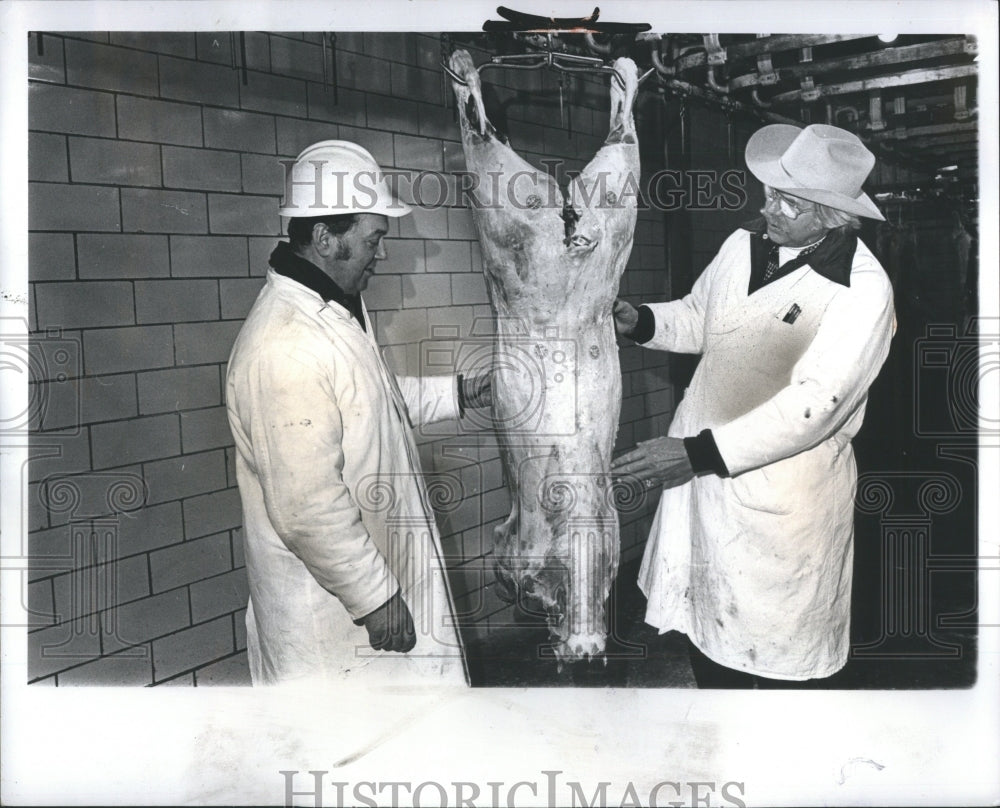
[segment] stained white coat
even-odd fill
[[[227,409],[236,447],[236,472],[243,505],[245,544],[250,597],[246,620],[248,653],[253,683],[272,683],[308,677],[363,677],[365,682],[465,684],[464,663],[442,562],[440,540],[428,501],[409,421],[426,423],[458,415],[455,377],[396,377],[386,365],[365,312],[367,334],[344,307],[271,270],[234,346],[227,373]],[[369,647],[367,630],[352,623],[385,603],[400,587],[417,626],[417,644],[409,654],[376,652]]]
[[[647,622],[661,630],[684,631],[709,658],[728,667],[768,677],[797,680],[831,675],[844,665],[848,655],[853,547],[853,501],[856,485],[856,466],[851,443],[863,420],[868,390],[887,356],[894,326],[891,286],[884,270],[859,240],[848,287],[827,279],[805,265],[748,296],[750,233],[741,229],[731,235],[684,299],[650,306],[657,326],[646,348],[702,355],[668,432],[673,437],[688,437],[710,428],[731,476],[704,475],[662,494],[638,579],[648,598]],[[789,261],[798,251],[782,247],[780,262]],[[785,322],[793,304],[802,309],[793,322]]]

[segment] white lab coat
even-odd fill
[[[703,355],[668,432],[673,437],[688,437],[710,428],[731,476],[703,475],[684,485],[663,491],[641,566],[639,584],[648,598],[646,621],[659,629],[684,631],[705,655],[727,667],[773,678],[797,680],[827,676],[844,666],[848,655],[853,547],[853,499],[856,486],[856,466],[850,441],[862,424],[868,389],[886,358],[894,326],[891,286],[884,270],[859,240],[847,288],[803,266],[747,296],[750,267],[750,233],[740,229],[731,235],[684,299],[651,306],[657,329],[647,348]],[[802,310],[793,323],[783,321],[794,303]],[[798,251],[782,247],[779,261],[789,261]]]
[[[408,418],[420,424],[457,415],[455,377],[398,378],[387,368],[369,322],[367,334],[343,307],[272,270],[232,349],[227,376],[227,411],[236,446],[236,473],[242,501],[250,600],[246,618],[248,655],[254,684],[273,683],[305,677],[341,678],[359,676],[366,682],[393,683],[466,684],[464,661],[441,557],[440,540],[428,502]],[[372,651],[366,629],[352,623],[385,603],[399,586],[412,613],[417,633],[417,646],[407,655]]]

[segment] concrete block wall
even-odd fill
[[[244,614],[247,590],[233,452],[222,397],[229,348],[263,282],[269,253],[282,231],[278,215],[283,160],[319,139],[342,138],[365,144],[385,169],[444,172],[464,169],[458,129],[441,76],[441,40],[433,35],[342,33],[336,39],[337,93],[324,80],[332,75],[319,34],[246,33],[246,71],[235,69],[229,33],[34,33],[29,40],[30,317],[37,403],[27,470],[31,681],[49,684],[221,684],[246,681]],[[428,371],[428,340],[442,340],[467,353],[488,340],[490,313],[470,211],[456,203],[391,220],[389,254],[365,295],[378,338],[398,373]],[[481,640],[510,623],[510,608],[498,600],[490,583],[491,531],[510,510],[494,434],[462,428],[423,432],[417,437],[430,482],[461,482],[462,499],[437,502],[439,521],[466,637]],[[531,162],[562,157],[566,168],[581,168],[600,145],[608,128],[605,82],[578,78],[566,93],[567,122],[559,119],[556,78],[550,73],[513,71],[486,74],[506,110],[511,143]],[[624,346],[621,353],[624,390],[619,446],[664,432],[674,405],[664,355]],[[633,300],[667,296],[663,213],[642,211],[621,292]],[[635,559],[645,541],[651,503],[623,512],[623,556]],[[656,168],[657,146],[651,143],[643,162]]]

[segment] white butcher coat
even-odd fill
[[[886,358],[894,328],[891,285],[884,271],[865,245],[858,240],[848,288],[803,266],[747,296],[750,268],[750,232],[737,229],[682,300],[650,305],[657,329],[645,348],[703,355],[669,429],[669,436],[688,437],[710,428],[731,477],[705,475],[663,492],[640,569],[639,583],[648,600],[646,621],[661,631],[683,631],[706,656],[727,667],[772,678],[796,680],[829,676],[844,666],[848,655],[853,548],[853,501],[856,485],[856,466],[850,441],[862,424],[868,390]],[[796,256],[797,249],[780,248],[781,264]],[[792,323],[784,322],[793,304],[802,310]]]
[[[246,617],[248,653],[253,683],[274,683],[306,677],[363,677],[363,682],[465,685],[464,656],[453,622],[453,610],[441,558],[440,540],[427,498],[408,418],[425,423],[458,415],[455,377],[397,378],[387,367],[369,324],[367,334],[346,309],[272,270],[233,347],[227,374],[227,411],[236,446],[236,473],[242,501],[250,599]],[[367,630],[352,623],[385,603],[399,586],[413,615],[418,644],[407,654],[376,652],[369,647]]]

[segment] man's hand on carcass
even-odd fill
[[[416,643],[414,623],[409,609],[398,590],[392,598],[376,610],[360,620],[367,630],[371,647],[376,650],[392,651],[405,653],[413,649]]]
[[[492,403],[492,370],[461,376],[459,387],[460,401],[463,409],[472,409],[490,407]]]
[[[615,322],[616,332],[620,335],[628,337],[634,332],[638,322],[639,317],[638,310],[629,303],[621,298],[617,298],[614,302],[612,312]]]
[[[611,466],[611,473],[616,477],[632,476],[641,481],[645,487],[650,488],[660,486],[669,488],[684,484],[692,479],[695,475],[682,438],[658,437],[638,444],[635,448],[614,460]]]

